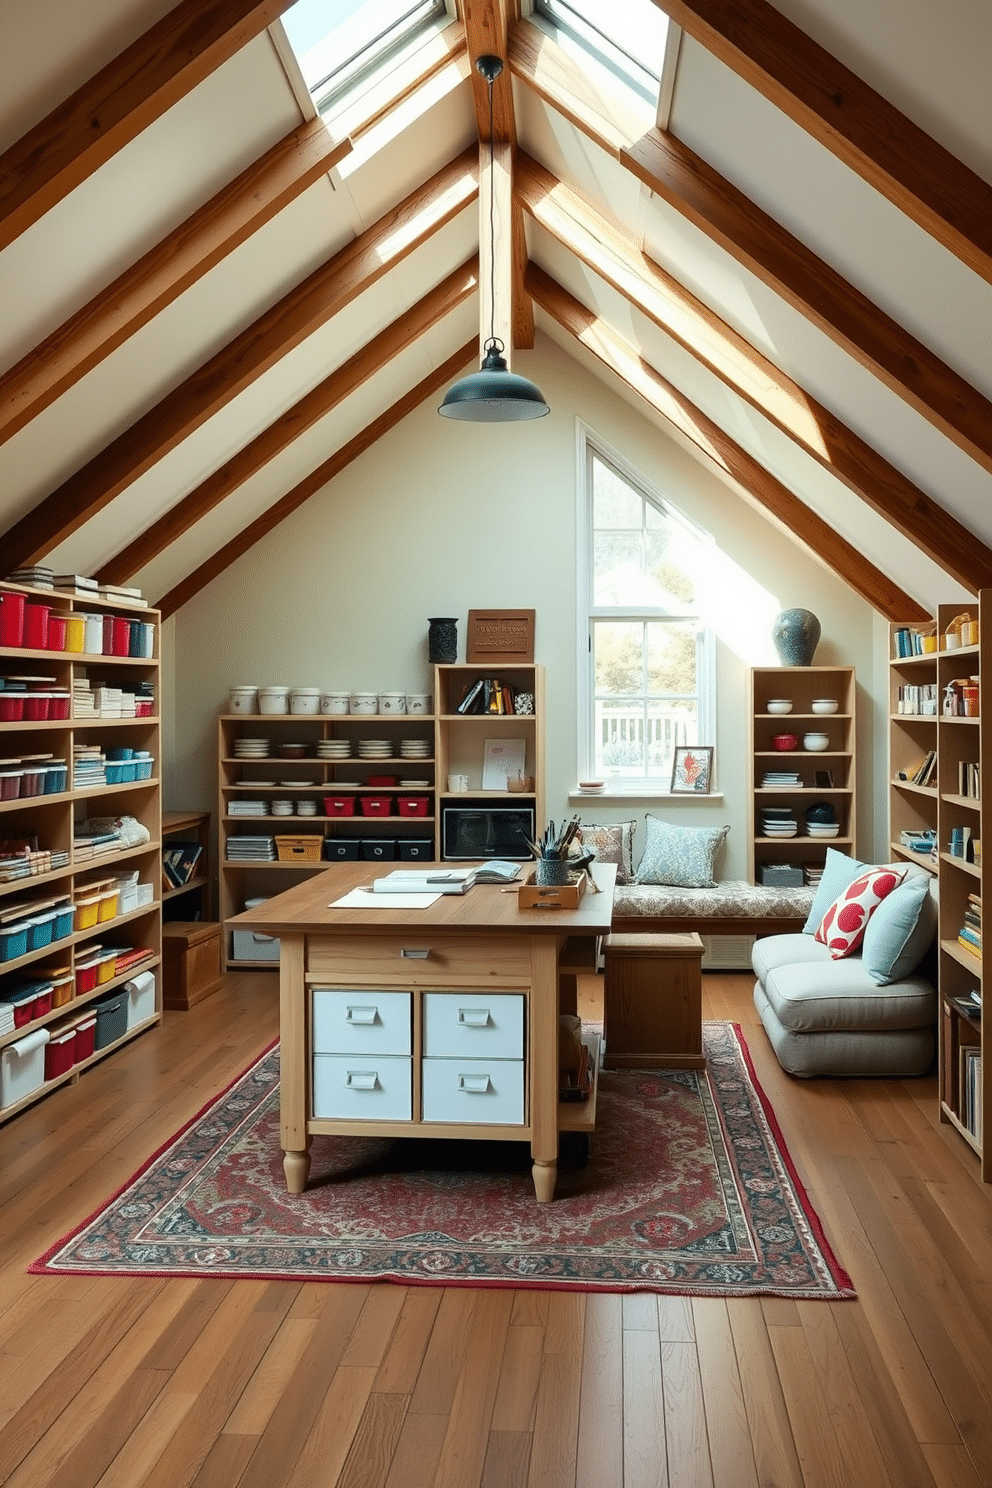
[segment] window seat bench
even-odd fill
[[[812,887],[788,888],[754,885],[744,881],[724,881],[711,888],[679,888],[649,884],[618,885],[615,890],[611,931],[620,934],[681,932],[696,931],[712,935],[769,935],[801,932],[810,910],[814,891]]]

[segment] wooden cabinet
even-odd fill
[[[57,979],[59,1002],[0,1036],[0,1058],[19,1040],[42,1030],[65,1051],[64,1026],[142,971],[159,968],[161,952],[161,855],[159,614],[143,606],[0,582],[0,607],[19,610],[20,603],[56,612],[58,649],[0,644],[3,714],[0,724],[0,770],[5,777],[0,809],[0,837],[6,845],[0,867],[0,916],[7,925],[21,922],[20,906],[69,905],[68,932],[45,944],[43,931],[29,938],[25,950],[0,962],[0,997],[7,997],[26,984]],[[155,991],[133,999],[124,1035],[76,1061],[0,1111],[2,1122],[61,1084],[77,1080],[83,1070],[161,1019],[161,977],[156,969]],[[11,854],[24,841],[36,848],[29,877],[16,877]],[[56,698],[19,706],[13,685],[26,678],[30,693],[54,693]],[[115,837],[115,819],[132,818],[134,825]],[[149,953],[125,964],[125,954],[138,949]],[[99,963],[96,986],[88,987],[94,961]],[[82,649],[105,641],[107,652]]]
[[[750,674],[749,721],[750,781],[748,823],[748,871],[751,882],[760,884],[784,867],[793,869],[807,881],[823,866],[827,847],[853,854],[856,841],[856,685],[854,668],[834,666],[784,667],[755,667]],[[834,836],[809,835],[806,812],[821,802],[831,807],[838,830]],[[796,822],[796,835],[769,834],[769,821],[773,818]],[[814,711],[824,699],[837,704],[833,712]],[[811,736],[825,736],[824,748],[813,749]],[[791,735],[795,742],[779,748],[775,738]],[[769,711],[776,702],[788,702],[789,712]]]

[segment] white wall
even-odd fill
[[[872,854],[873,735],[884,759],[884,667],[877,683],[876,629],[870,609],[635,409],[544,336],[533,353],[516,355],[513,367],[538,381],[553,407],[548,419],[519,426],[462,425],[438,418],[435,399],[417,410],[181,611],[172,629],[175,679],[173,754],[166,762],[166,805],[216,810],[215,720],[232,684],[282,683],[354,690],[423,690],[428,683],[427,616],[458,615],[461,660],[468,609],[532,607],[536,610],[536,659],[547,667],[549,816],[565,817],[577,776],[575,688],[575,433],[577,417],[619,452],[662,494],[715,536],[720,570],[713,621],[718,633],[719,734],[715,742],[717,779],[724,799],[583,803],[583,817],[606,820],[677,813],[679,822],[731,823],[724,875],[745,876],[746,668],[776,662],[769,626],[778,609],[801,604],[818,614],[823,631],[816,662],[856,665],[861,692],[860,732],[863,853]]]

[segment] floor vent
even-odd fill
[[[755,940],[755,936],[711,936],[703,935],[704,952],[701,965],[703,971],[734,970],[751,970],[751,952]]]

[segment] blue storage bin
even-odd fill
[[[29,928],[27,921],[12,922],[0,928],[0,961],[12,960],[27,953],[28,932]]]
[[[111,785],[123,783],[123,775],[124,767],[122,763],[106,761],[105,766],[105,775],[106,783]]]
[[[105,759],[115,761],[125,761],[133,758],[135,752],[132,748],[126,747],[114,747],[104,749]]]
[[[30,917],[27,921],[27,947],[29,951],[40,949],[52,942],[55,916],[54,910]]]
[[[134,760],[135,774],[135,779],[140,780],[150,779],[152,776],[154,761],[151,757],[143,758],[139,756]]]
[[[60,939],[73,933],[74,918],[76,906],[72,903],[56,907],[52,939]]]
[[[67,768],[65,762],[57,762],[46,767],[43,789],[43,794],[59,793],[65,791],[67,782]]]
[[[136,763],[132,760],[120,762],[121,778],[122,783],[126,783],[133,782],[136,778]]]

